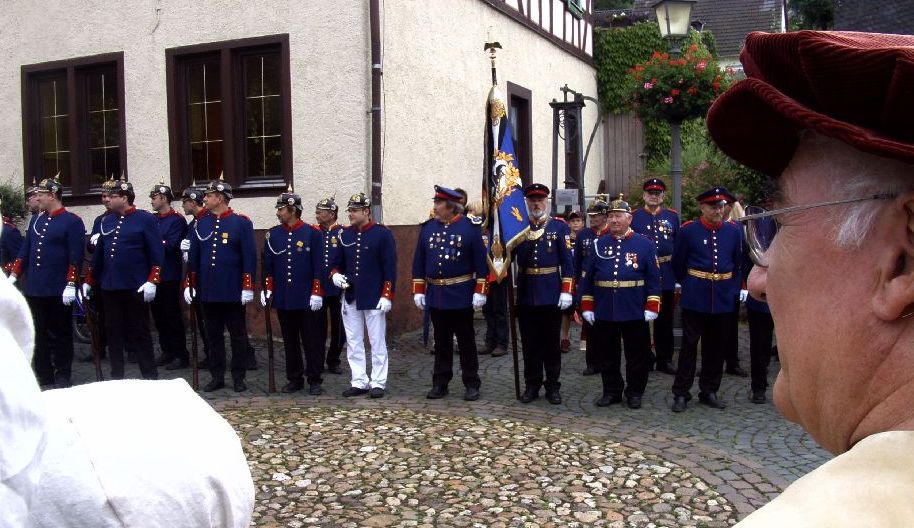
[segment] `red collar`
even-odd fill
[[[61,207],[61,208],[49,213],[49,217],[53,218],[58,216],[63,213],[67,211],[65,207]]]
[[[282,227],[287,231],[292,232],[290,231],[295,231],[299,229],[305,225],[305,224],[302,220],[298,219],[293,225],[289,225],[285,223],[282,224]]]
[[[176,211],[172,208],[170,208],[167,212],[161,213],[157,213],[158,218],[163,218],[177,214],[176,213]]]
[[[608,225],[604,225],[603,229],[598,230],[592,227],[589,228],[593,231],[594,235],[601,236],[606,234],[610,231]]]
[[[361,229],[354,227],[356,226],[351,226],[355,231],[360,232],[365,232],[367,231],[376,225],[377,225],[373,220],[369,220]]]
[[[233,214],[233,210],[229,207],[227,210],[220,214],[217,218],[222,219],[227,217]]]
[[[703,216],[699,218],[701,223],[706,229],[711,230],[716,230],[720,228],[722,224],[722,222],[715,224],[708,222]]]
[[[320,223],[314,224],[315,225],[313,226],[319,230],[326,232],[332,231],[341,227],[339,224],[334,224],[327,228],[326,229],[322,227]]]
[[[451,225],[457,222],[463,217],[462,214],[458,213],[448,221],[446,222],[438,220],[442,223],[446,225]]]
[[[137,210],[135,206],[130,206],[129,208],[125,210],[122,216],[128,216],[134,214]]]
[[[627,232],[621,237],[616,237],[614,236],[612,237],[618,240],[626,240],[634,236],[634,232],[630,227]]]
[[[200,219],[201,219],[209,214],[210,214],[208,209],[203,208],[195,215],[195,219],[199,220]]]

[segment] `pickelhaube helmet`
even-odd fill
[[[300,195],[294,193],[290,183],[286,192],[281,194],[277,199],[276,206],[277,209],[289,206],[295,207],[299,211],[303,211],[302,203]]]
[[[102,185],[102,192],[107,194],[113,191],[117,187],[117,182],[114,178],[114,174],[111,174],[108,180],[105,181]]]
[[[224,174],[220,173],[219,179],[211,181],[204,190],[204,194],[208,194],[217,192],[222,194],[229,200],[233,198],[232,189],[228,183],[224,181]]]
[[[620,212],[631,213],[631,208],[629,203],[625,201],[622,193],[620,193],[616,199],[610,202],[608,211],[613,212]]]
[[[116,184],[110,192],[112,194],[124,195],[130,198],[135,197],[135,193],[133,185],[122,176],[121,179],[116,181]]]
[[[370,198],[364,193],[358,193],[352,195],[349,199],[347,206],[347,210],[367,208],[370,207]]]
[[[609,205],[607,195],[603,194],[599,194],[594,197],[594,199],[587,208],[586,213],[592,216],[592,215],[607,214],[609,211]]]
[[[38,186],[35,177],[33,177],[32,180],[32,184],[26,188],[25,192],[25,196],[28,197],[38,192]]]
[[[61,183],[55,178],[46,178],[40,181],[36,189],[36,192],[41,193],[52,193],[56,195],[58,199],[62,197],[63,187]]]
[[[326,210],[331,211],[335,213],[338,211],[338,207],[333,197],[329,197],[321,200],[317,203],[316,208],[318,210]]]
[[[148,197],[152,198],[158,195],[163,195],[170,201],[174,200],[174,195],[171,187],[165,184],[164,181],[159,181],[151,190]]]
[[[199,205],[203,205],[203,192],[201,188],[193,181],[190,187],[185,188],[181,196],[182,202],[188,200],[193,201]]]

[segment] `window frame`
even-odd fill
[[[258,197],[274,195],[276,190],[285,190],[293,178],[293,154],[291,102],[291,71],[288,33],[207,43],[166,49],[166,81],[170,171],[170,178],[173,189],[184,189],[192,183],[190,175],[190,151],[188,147],[186,78],[183,65],[196,60],[203,60],[208,56],[218,56],[220,68],[221,106],[223,133],[223,168],[225,180],[232,185],[235,197]],[[242,181],[247,156],[244,139],[244,96],[242,60],[245,56],[272,48],[278,49],[280,62],[280,75],[282,154],[281,179]]]
[[[519,125],[516,130],[512,130],[515,142],[515,151],[517,152],[517,142],[521,143],[523,147],[518,154],[518,158],[522,181],[525,186],[534,181],[533,172],[532,115],[533,110],[531,90],[512,82],[507,81],[507,104],[510,112],[513,108],[513,99],[517,98],[525,102],[524,115],[517,116]]]
[[[118,109],[118,156],[122,174],[127,175],[126,115],[124,73],[124,55],[122,51],[21,66],[21,96],[24,184],[30,186],[33,177],[38,178],[42,165],[40,148],[41,140],[38,82],[49,77],[63,74],[66,81],[68,113],[70,117],[68,122],[70,185],[65,187],[63,193],[75,206],[97,202],[95,198],[101,194],[101,185],[91,186],[88,171],[91,166],[88,150],[89,132],[89,123],[86,79],[88,75],[102,68],[114,67],[117,78],[115,83]]]

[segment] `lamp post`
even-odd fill
[[[661,36],[669,40],[671,55],[675,57],[680,51],[680,40],[688,35],[690,25],[692,9],[697,0],[661,0],[651,6],[656,15]],[[673,185],[673,208],[681,212],[681,179],[682,175],[681,158],[681,120],[669,121],[671,134],[671,177]]]

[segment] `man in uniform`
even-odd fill
[[[180,305],[180,287],[182,279],[182,254],[180,246],[181,242],[187,235],[187,223],[181,214],[171,208],[171,202],[174,198],[172,189],[162,181],[152,188],[149,194],[157,223],[159,235],[164,251],[164,256],[161,275],[161,281],[158,285],[156,296],[151,305],[151,311],[159,336],[160,346],[162,353],[157,362],[157,366],[165,366],[166,370],[174,370],[189,367],[189,362],[184,325]]]
[[[317,222],[314,226],[318,231],[321,238],[320,245],[320,266],[315,273],[320,279],[323,292],[323,306],[316,315],[320,334],[319,344],[322,350],[326,349],[326,371],[335,374],[342,374],[341,361],[341,354],[345,339],[341,316],[341,289],[334,284],[330,277],[332,263],[336,261],[341,250],[338,238],[338,234],[341,227],[337,222],[338,214],[338,207],[333,197],[320,200],[316,205],[315,216]],[[326,342],[329,335],[329,343]]]
[[[660,271],[654,243],[631,229],[632,217],[630,205],[621,196],[610,203],[608,220],[609,234],[596,240],[580,274],[581,309],[583,318],[594,326],[588,344],[595,349],[601,360],[600,370],[603,384],[603,394],[595,404],[602,407],[621,402],[624,391],[629,408],[636,409],[641,407],[651,362],[648,322],[657,319],[660,308]],[[626,360],[626,375],[624,381],[620,373],[620,359],[623,340]]]
[[[277,312],[284,343],[287,384],[281,389],[285,393],[292,393],[302,389],[306,378],[309,386],[309,395],[323,394],[321,373],[324,362],[323,348],[318,341],[321,335],[317,317],[323,305],[321,281],[318,275],[321,269],[321,235],[319,230],[301,220],[303,209],[300,196],[294,193],[290,185],[286,193],[279,195],[276,204],[276,214],[281,224],[266,232],[262,256],[264,283],[261,293],[261,304],[266,307],[268,299]],[[305,355],[305,363],[302,362],[302,348]],[[310,291],[310,297],[303,294]]]
[[[388,352],[386,342],[386,314],[391,310],[396,280],[396,250],[394,238],[389,229],[371,220],[370,200],[363,192],[350,196],[347,207],[350,226],[339,230],[339,242],[343,248],[331,269],[331,276],[334,284],[345,291],[345,302],[342,307],[342,317],[347,339],[347,355],[352,375],[350,388],[343,392],[343,396],[350,397],[368,394],[373,398],[384,397],[388,371]],[[364,336],[366,329],[371,343],[371,374],[367,372]]]
[[[462,378],[465,388],[464,400],[472,401],[478,400],[481,381],[478,374],[478,360],[473,323],[473,310],[485,306],[488,269],[481,230],[463,215],[464,208],[460,203],[461,195],[454,190],[436,185],[434,199],[435,219],[425,223],[420,231],[414,256],[412,289],[416,306],[420,309],[428,308],[435,334],[435,358],[431,391],[426,396],[430,399],[441,399],[448,393],[448,385],[453,376],[454,337],[458,340]]]
[[[191,216],[186,233],[186,238],[181,241],[180,247],[184,263],[188,260],[190,245],[190,237],[195,231],[195,227],[201,217],[210,214],[204,206],[204,195],[203,190],[194,183],[182,192],[182,208],[185,216]],[[200,302],[193,302],[193,307],[196,324],[200,331],[200,335],[203,345],[203,359],[198,359],[197,369],[209,369],[209,344],[204,325],[204,319]]]
[[[105,321],[110,357],[112,379],[124,379],[124,353],[128,343],[132,343],[143,379],[157,379],[158,375],[152,344],[147,303],[151,303],[157,295],[157,286],[160,282],[164,251],[155,216],[134,206],[135,194],[131,183],[121,179],[109,195],[110,214],[100,222],[100,234],[83,287],[83,295],[89,297],[91,288],[98,286],[98,295],[104,299]]]
[[[58,180],[48,178],[41,181],[36,190],[37,198],[42,214],[36,218],[27,234],[20,253],[24,256],[15,260],[11,267],[10,279],[14,282],[22,275],[28,276],[24,292],[35,323],[35,351],[33,366],[40,385],[62,388],[71,386],[71,371],[73,355],[72,326],[72,304],[76,297],[76,284],[78,277],[78,269],[82,266],[85,227],[81,219],[64,208],[61,202],[63,187]]]
[[[224,331],[228,330],[232,347],[231,368],[234,392],[241,392],[247,389],[245,379],[248,342],[245,315],[245,305],[251,302],[254,296],[254,276],[256,269],[256,249],[253,226],[248,217],[235,213],[228,205],[233,196],[231,186],[220,178],[211,182],[204,191],[204,202],[210,214],[198,218],[190,237],[188,264],[190,272],[184,292],[184,299],[189,305],[194,298],[202,304],[205,330],[210,347],[209,361],[212,380],[202,388],[205,393],[225,387],[226,357]]]
[[[551,220],[548,213],[549,187],[534,182],[524,189],[530,223],[527,238],[515,248],[515,261],[517,265],[518,311],[524,361],[524,375],[526,387],[521,399],[522,403],[529,403],[538,397],[540,387],[545,386],[547,400],[552,404],[561,404],[560,383],[561,358],[560,343],[561,311],[571,306],[574,277],[570,231],[566,223]]]
[[[584,218],[579,210],[571,209],[564,215],[564,219],[569,226],[572,244],[572,252],[573,262],[578,263],[575,256],[577,241],[577,236],[581,233],[585,226]],[[562,319],[560,349],[562,353],[569,353],[571,345],[570,338],[570,333],[571,325],[576,308],[573,304],[572,306],[563,312]],[[577,267],[575,273],[578,274]]]
[[[606,195],[597,195],[587,209],[586,213],[590,221],[590,226],[581,230],[575,239],[575,243],[573,260],[576,278],[579,282],[584,261],[592,255],[594,240],[606,235],[609,231],[607,224],[609,209],[608,201]],[[586,366],[583,372],[584,377],[598,374],[600,361],[596,348],[588,345],[588,340],[592,330],[592,324],[585,320],[582,325],[581,336],[581,346],[585,351],[585,360]],[[580,305],[580,297],[577,304]],[[581,295],[578,290],[577,295]]]
[[[22,244],[22,236],[18,227],[10,216],[3,214],[2,219],[3,224],[2,229],[2,236],[0,236],[0,265],[4,271],[8,273],[14,260],[18,257]]]
[[[674,297],[676,282],[672,267],[672,255],[676,236],[680,228],[680,218],[677,211],[662,206],[665,197],[666,185],[662,179],[653,178],[643,182],[644,200],[644,207],[633,212],[631,227],[635,232],[645,236],[654,242],[660,266],[661,280],[661,310],[658,317],[653,323],[653,339],[656,356],[656,370],[669,374],[675,374],[675,369],[672,363],[673,351],[673,313],[675,308]]]
[[[703,192],[696,198],[700,205],[701,217],[696,221],[685,222],[676,238],[673,256],[673,269],[677,280],[682,286],[681,304],[682,308],[683,341],[672,391],[674,397],[673,412],[681,412],[685,410],[695,376],[698,342],[702,343],[702,366],[699,381],[699,402],[714,408],[723,409],[726,405],[716,396],[721,381],[726,333],[738,298],[744,302],[748,292],[741,289],[741,274],[743,238],[741,229],[723,218],[726,202],[733,200],[733,196],[723,187],[716,187]]]
[[[90,260],[100,236],[100,227],[102,220],[111,214],[109,196],[117,184],[113,176],[102,184],[100,196],[100,200],[104,208],[103,212],[94,219],[89,238],[86,242],[86,249]],[[107,335],[104,314],[104,301],[101,295],[95,297],[89,307],[84,306],[84,310],[92,309],[95,317],[95,325],[99,330],[96,337],[98,341],[99,355],[100,359],[104,359],[107,354]],[[127,362],[136,362],[136,356],[132,342],[126,344]],[[79,358],[82,362],[94,362],[94,355],[90,352]]]

